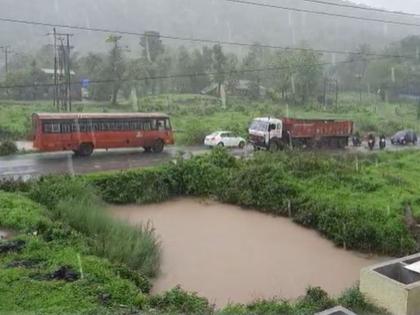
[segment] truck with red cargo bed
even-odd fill
[[[345,148],[348,144],[349,139],[352,135],[354,125],[352,121],[343,121],[323,119],[312,119],[308,120],[302,119],[284,118],[280,119],[268,117],[255,118],[249,128],[249,142],[256,148],[268,149],[272,151],[280,150],[286,148],[300,147],[307,148]]]

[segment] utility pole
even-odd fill
[[[70,38],[74,34],[64,33],[58,33],[54,27],[53,32],[46,35],[53,35],[54,41],[54,98],[53,103],[57,110],[70,111],[72,110],[71,85],[71,67],[70,56],[72,47],[70,45]]]
[[[58,111],[59,110],[58,95],[58,81],[57,72],[58,68],[57,51],[57,45],[56,30],[54,27],[53,31],[54,41],[54,97],[53,104],[55,108],[56,106]]]
[[[11,52],[10,47],[11,46],[8,45],[4,46],[0,46],[1,49],[3,50],[5,58],[5,71],[7,75],[8,72],[8,57]]]
[[[72,106],[71,87],[71,63],[70,54],[71,50],[70,43],[70,34],[66,34],[66,38],[67,48],[66,54],[67,74],[67,87],[68,107],[68,111],[71,112],[72,110]]]

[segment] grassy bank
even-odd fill
[[[52,220],[46,208],[22,195],[0,192],[0,226],[14,231],[16,237],[11,241],[0,241],[0,245],[19,243],[19,246],[9,251],[0,253],[0,313],[27,314],[25,313],[59,314],[100,313],[106,309],[118,311],[121,305],[134,306],[139,297],[148,292],[150,285],[147,279],[132,271],[124,265],[116,265],[105,259],[92,255],[90,239],[61,221]],[[64,267],[74,278],[66,279],[70,274],[62,275],[57,271]]]

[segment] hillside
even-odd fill
[[[305,42],[310,46],[317,48],[342,49],[353,49],[361,43],[369,43],[376,48],[380,48],[391,42],[413,34],[416,29],[412,27],[392,25],[385,26],[380,23],[365,22],[342,18],[332,17],[250,6],[218,0],[118,0],[85,1],[79,0],[34,0],[30,1],[0,0],[3,8],[7,8],[0,16],[5,17],[78,25],[142,32],[148,30],[157,30],[163,34],[247,42],[256,42],[292,46]],[[14,24],[1,22],[0,42],[12,45],[16,51],[26,51],[38,48],[42,45],[50,43],[51,39],[44,35],[52,28]],[[414,22],[414,18],[346,8],[330,7],[293,0],[276,1],[272,0],[263,2],[286,6],[354,15]],[[107,47],[104,41],[106,34],[74,31],[73,43],[77,51],[82,52],[103,50]],[[138,45],[139,39],[133,36],[124,38],[126,43],[135,54],[139,49]],[[189,45],[189,42],[165,41],[166,44]],[[342,0],[330,0],[338,3]]]

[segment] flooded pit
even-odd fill
[[[143,206],[131,206],[113,207],[112,212],[114,216],[127,221],[133,225],[150,220],[161,238],[163,253],[160,277],[155,281],[153,292],[158,293],[180,285],[185,289],[206,297],[218,306],[222,306],[230,302],[251,302],[256,299],[277,297],[291,299],[301,296],[308,286],[320,286],[331,294],[335,295],[352,286],[359,280],[360,268],[379,262],[379,258],[367,258],[362,255],[336,248],[331,242],[323,238],[317,233],[299,226],[285,218],[274,217],[254,211],[244,210],[239,207],[195,199],[178,199],[166,203]]]

